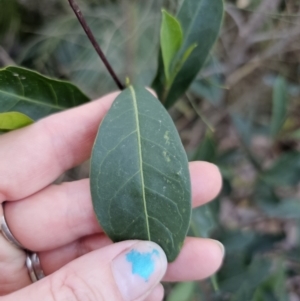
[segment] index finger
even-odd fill
[[[6,200],[17,200],[28,196],[40,190],[51,183],[65,171],[87,160],[90,155],[93,143],[100,123],[119,92],[115,92],[105,96],[99,100],[47,117],[28,127],[0,136],[0,203]]]

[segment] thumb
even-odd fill
[[[58,271],[51,275],[23,289],[1,299],[1,301],[21,301],[25,300],[38,301],[42,300],[49,301],[76,301],[81,300],[94,301],[141,301],[145,299],[159,283],[165,274],[167,267],[167,260],[164,252],[157,244],[147,241],[124,241],[90,253],[75,260]]]

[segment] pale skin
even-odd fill
[[[49,301],[98,300],[120,301],[125,300],[120,292],[111,268],[111,263],[116,256],[124,252],[138,242],[128,241],[113,244],[103,232],[94,215],[89,188],[89,179],[80,180],[56,185],[52,184],[63,172],[84,162],[90,157],[92,146],[100,123],[118,93],[118,91],[105,96],[97,101],[47,117],[32,125],[0,136],[0,203],[5,202],[5,216],[11,231],[17,240],[26,248],[38,253],[46,278],[32,285],[25,266],[25,253],[7,242],[0,233],[0,297],[1,301],[45,300]],[[193,238],[187,237],[181,252],[175,262],[168,264],[167,270],[143,293],[137,293],[132,301],[162,301],[164,291],[160,281],[183,281],[200,280],[208,277],[218,270],[222,262],[224,253],[219,243],[211,239]],[[220,172],[215,165],[205,162],[192,162],[189,166],[191,175],[193,207],[198,207],[214,199],[220,191],[222,182]]]

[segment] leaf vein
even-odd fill
[[[142,192],[143,200],[144,204],[144,208],[146,219],[146,226],[148,234],[148,239],[151,240],[150,230],[149,226],[148,217],[147,207],[145,193],[145,188],[143,170],[142,166],[143,162],[142,155],[141,138],[142,138],[140,133],[139,122],[139,116],[138,112],[136,95],[134,90],[132,86],[130,86],[130,90],[132,95],[134,109],[135,113],[136,121],[137,132],[138,140],[139,156],[140,172],[141,176]]]
[[[167,178],[180,184],[182,183],[178,180],[171,177],[160,171],[160,170],[153,166],[145,162],[143,162],[143,164],[151,168]]]
[[[16,77],[15,74],[10,70],[5,70],[12,74],[15,78],[17,78],[20,85],[22,89],[22,93],[24,97],[25,95],[25,93],[24,86],[21,81],[18,74]]]
[[[133,109],[129,109],[125,111],[124,111],[120,114],[109,121],[111,122],[119,118],[124,114],[130,112],[128,111],[133,111]]]
[[[17,100],[16,104],[22,100],[26,102],[37,104],[37,105],[42,106],[48,107],[54,109],[63,110],[67,109],[64,107],[53,105],[46,103],[40,102],[36,100],[31,99],[27,97],[18,95],[16,94],[11,93],[1,90],[0,91],[0,95],[1,93],[8,96],[17,98]]]
[[[139,113],[139,115],[152,120],[156,122],[158,122],[160,121],[152,117],[142,113]],[[162,123],[159,125],[162,126],[168,130],[170,129],[167,127]]]
[[[117,191],[109,201],[110,202],[115,198],[120,191],[122,191],[123,188],[126,187],[127,184],[140,172],[139,170],[133,174],[130,178],[125,181],[125,183],[123,183],[123,184]]]
[[[106,159],[112,151],[113,151],[126,139],[136,132],[136,130],[133,131],[119,141],[116,146],[108,151],[102,160],[102,161],[99,167],[99,171],[97,177],[99,177],[101,173],[101,168]],[[98,188],[99,190],[99,187]]]
[[[140,215],[136,217],[132,222],[127,225],[123,231],[118,233],[120,235],[121,235],[127,231],[129,227],[133,225],[133,224],[137,222],[137,220],[141,218],[141,215]]]
[[[144,187],[149,190],[155,194],[156,194],[161,197],[167,200],[173,204],[177,208],[178,214],[182,220],[182,217],[179,211],[178,205],[171,199],[167,197],[152,189],[146,186]]]
[[[176,158],[176,155],[169,151],[168,149],[161,145],[153,141],[143,137],[140,138],[143,140],[148,141],[148,142],[153,144],[159,147],[167,152],[175,158]]]
[[[49,86],[53,96],[54,96],[55,102],[57,106],[58,104],[58,100],[57,95],[52,85],[52,84],[49,83],[45,81],[42,81],[45,83]]]
[[[160,224],[166,229],[169,234],[171,241],[173,248],[174,246],[174,241],[172,233],[168,227],[162,222],[158,219],[154,217],[150,216],[149,215],[149,219],[153,219],[154,220]]]

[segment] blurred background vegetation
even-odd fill
[[[170,110],[191,160],[205,160],[215,163],[220,167],[224,181],[223,191],[215,201],[194,211],[190,235],[215,238],[222,241],[226,248],[226,257],[223,268],[213,278],[197,283],[166,284],[166,301],[222,300],[235,301],[300,301],[300,4],[299,0],[227,0],[225,7],[225,17],[220,36],[206,65],[193,84],[185,97],[175,104]],[[36,70],[46,75],[70,80],[93,98],[117,89],[85,36],[66,0],[0,0],[0,67],[16,64]],[[129,76],[132,82],[150,85],[156,71],[162,6],[174,13],[180,1],[172,0],[123,1],[119,0],[83,0],[79,3],[91,27],[120,78]],[[87,176],[86,167],[68,174],[69,179]]]

